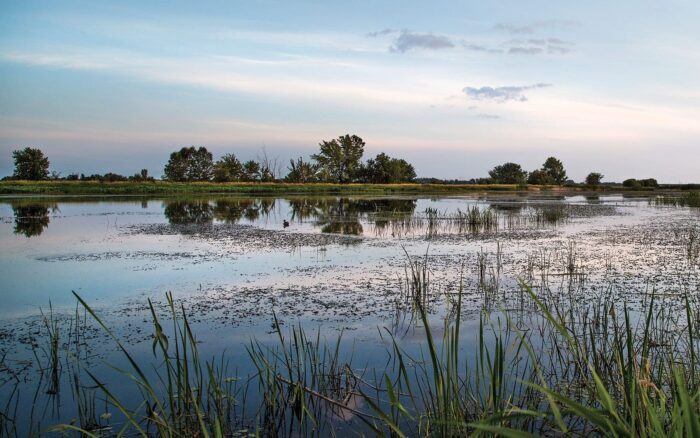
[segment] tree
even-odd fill
[[[397,183],[410,182],[414,180],[416,176],[414,167],[405,160],[392,158],[384,153],[380,153],[373,159],[369,159],[365,165],[361,169],[359,173],[360,179],[365,182],[374,183]]]
[[[204,147],[197,148],[193,146],[189,147],[184,147],[179,151],[171,153],[170,158],[164,169],[165,179],[172,181],[207,181],[211,180],[213,172],[213,155]]]
[[[553,184],[554,181],[550,174],[543,169],[538,169],[540,170],[535,170],[529,174],[527,182],[529,184],[540,185],[544,185]]]
[[[253,160],[249,160],[243,164],[242,180],[245,181],[251,182],[260,180],[260,164]]]
[[[136,173],[131,177],[128,179],[133,181],[140,182],[152,181],[155,179],[151,177],[149,177],[148,170],[146,169],[141,169],[141,171],[137,173]]]
[[[257,156],[260,169],[260,180],[264,182],[272,182],[278,179],[278,177],[281,172],[281,166],[277,158],[278,157],[269,157],[266,150],[264,146],[261,153]]]
[[[296,161],[292,159],[288,168],[289,172],[285,178],[286,181],[291,182],[304,183],[317,181],[318,167],[313,163],[306,161],[305,162],[300,156]]]
[[[658,188],[658,183],[656,179],[652,178],[643,179],[639,180],[632,178],[623,181],[623,186],[630,188]]]
[[[328,180],[340,183],[344,183],[352,181],[361,165],[360,161],[363,155],[365,143],[359,136],[346,134],[330,141],[322,141],[320,144],[320,152],[311,156],[318,164],[321,171]]]
[[[218,182],[227,182],[238,181],[242,179],[244,171],[242,163],[237,158],[234,154],[230,153],[223,156],[218,160],[214,166],[213,173],[214,180]]]
[[[605,176],[601,174],[596,172],[593,172],[588,174],[585,180],[585,184],[591,186],[596,186],[600,185],[601,182],[604,177]]]
[[[623,185],[624,187],[633,188],[637,188],[642,187],[642,186],[641,182],[636,179],[632,178],[623,181]]]
[[[551,179],[553,183],[558,184],[563,184],[567,181],[567,176],[562,162],[554,157],[549,157],[543,165],[542,169]]]
[[[643,179],[639,181],[641,183],[642,187],[649,188],[655,188],[659,187],[658,181],[656,179],[652,178],[646,178],[648,179]]]
[[[128,179],[126,176],[110,172],[109,172],[99,177],[99,182],[110,182],[127,181]]]
[[[492,169],[489,173],[489,175],[495,183],[509,184],[520,184],[526,182],[527,173],[519,164],[508,162],[501,165],[497,166]]]
[[[16,150],[12,152],[15,168],[13,176],[15,179],[28,180],[43,180],[49,178],[49,162],[48,158],[44,156],[43,152],[37,148],[27,147],[21,150]]]

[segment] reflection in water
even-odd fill
[[[381,233],[386,227],[397,221],[403,221],[413,215],[416,207],[416,199],[375,199],[323,198],[321,199],[304,199],[289,202],[292,209],[292,218],[301,221],[307,218],[313,218],[317,226],[321,226],[321,231],[325,233],[361,235],[364,230],[361,221],[372,222],[377,233]]]
[[[521,202],[499,203],[491,203],[489,207],[499,212],[511,214],[518,214],[522,211],[525,206],[525,204]]]
[[[394,237],[425,234],[430,237],[442,234],[468,234],[528,228],[538,228],[560,225],[569,219],[569,206],[557,202],[534,204],[511,201],[501,201],[469,206],[451,213],[430,209],[423,213],[416,213],[417,199],[369,199],[338,197],[297,197],[286,199],[264,198],[174,199],[166,201],[164,214],[171,224],[182,225],[186,224],[207,225],[217,222],[235,224],[244,221],[251,223],[267,219],[276,210],[278,205],[282,207],[278,213],[284,216],[279,218],[280,228],[289,226],[287,216],[292,223],[310,223],[322,233],[350,235],[372,234],[378,236],[390,235]]]
[[[23,235],[29,237],[39,236],[50,223],[49,213],[59,210],[56,204],[11,204],[14,215],[14,233]]]
[[[167,202],[165,206],[164,213],[170,224],[178,225],[195,224],[201,225],[213,222],[213,215],[211,206],[207,200],[197,200],[185,201],[175,200],[177,201]]]
[[[267,217],[274,209],[276,199],[264,198],[262,199],[240,199],[194,200],[178,200],[166,201],[164,213],[170,224],[179,225],[195,224],[200,225],[210,224],[215,220],[225,223],[232,224],[237,223],[243,219],[253,222],[261,218]]]
[[[388,226],[407,221],[414,213],[417,201],[413,199],[361,199],[339,198],[287,198],[291,222],[301,223],[310,220],[325,233],[360,235],[364,232],[362,221],[372,223],[377,232],[381,232]],[[180,225],[191,224],[205,225],[213,223],[214,220],[229,224],[234,224],[244,220],[252,222],[267,218],[275,209],[278,200],[273,198],[245,199],[228,198],[212,200],[166,200],[164,213],[170,224]]]

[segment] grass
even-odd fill
[[[689,192],[687,193],[683,193],[677,196],[659,196],[654,199],[654,203],[657,205],[670,206],[689,207],[693,207],[697,208],[700,207],[700,192]]]
[[[430,194],[451,193],[465,193],[479,191],[515,191],[522,190],[520,186],[509,184],[491,184],[487,185],[465,184],[344,184],[322,183],[253,183],[169,182],[162,181],[148,182],[119,182],[103,183],[96,181],[2,181],[0,185],[0,195],[145,195],[202,194],[206,193],[223,194],[411,194],[426,193]]]
[[[353,352],[342,350],[342,334],[329,342],[319,332],[311,336],[300,324],[284,332],[280,321],[273,314],[273,330],[278,343],[270,347],[252,339],[246,350],[256,372],[245,377],[232,372],[224,356],[207,360],[202,357],[185,308],[166,295],[169,322],[159,316],[154,305],[148,301],[153,331],[151,347],[156,373],[147,373],[148,361],[141,363],[89,305],[77,295],[80,305],[114,342],[128,366],[117,370],[123,376],[119,385],[131,385],[141,402],[131,406],[118,398],[108,383],[87,367],[84,376],[122,420],[111,423],[103,416],[96,419],[95,399],[85,395],[84,421],[52,427],[52,431],[96,436],[109,428],[114,435],[227,437],[232,436],[328,436],[353,433],[382,436],[503,436],[507,437],[552,436],[700,436],[700,301],[687,293],[673,295],[642,294],[634,309],[617,299],[612,289],[601,291],[597,296],[582,300],[569,289],[551,290],[545,280],[535,288],[522,282],[517,305],[498,299],[499,294],[492,294],[491,303],[480,311],[477,330],[464,329],[462,279],[441,322],[432,321],[430,305],[441,295],[430,282],[429,256],[413,258],[407,254],[405,305],[414,310],[413,330],[423,336],[419,353],[406,351],[399,335],[388,328],[379,329],[386,346],[387,366],[375,371],[356,363]],[[491,290],[487,274],[490,267],[499,278],[500,255],[497,250],[492,268],[485,253],[479,259],[482,287]],[[566,259],[572,273],[577,272],[576,248],[572,243]],[[0,426],[11,429],[12,406],[8,405],[0,419]],[[51,341],[59,336],[49,313],[47,330]],[[259,402],[248,396],[250,390],[259,393]],[[465,342],[473,342],[474,348],[465,349]],[[86,388],[76,381],[75,388]]]

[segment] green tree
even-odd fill
[[[528,184],[540,185],[544,185],[553,184],[554,181],[550,174],[543,169],[538,169],[530,173],[527,180]]]
[[[257,161],[253,160],[249,160],[243,164],[243,168],[242,179],[244,181],[250,182],[259,181],[261,176],[261,172],[260,165]]]
[[[633,188],[637,188],[642,187],[642,186],[641,182],[636,179],[632,178],[623,181],[623,185],[624,187]]]
[[[519,164],[508,162],[495,167],[489,172],[489,175],[494,182],[504,184],[520,184],[525,182],[527,177],[527,172],[523,170]]]
[[[564,184],[567,179],[567,175],[562,162],[558,159],[554,157],[549,157],[543,165],[542,169],[551,179],[553,183],[558,184]]]
[[[399,183],[410,182],[414,180],[416,176],[415,170],[413,166],[405,160],[392,158],[384,153],[380,153],[373,159],[369,159],[366,164],[361,168],[360,177],[364,182],[375,183]]]
[[[649,188],[657,188],[659,185],[657,180],[653,178],[646,178],[648,179],[643,179],[639,181],[641,183],[642,187]]]
[[[243,165],[234,154],[230,153],[221,157],[221,159],[216,162],[213,169],[213,176],[215,181],[220,182],[229,182],[238,181],[242,179],[244,172]]]
[[[27,147],[21,150],[16,150],[12,152],[15,168],[13,178],[24,180],[43,180],[49,178],[49,162],[48,158],[44,156],[43,152],[37,148]]]
[[[211,180],[213,172],[213,155],[204,147],[197,148],[193,146],[189,147],[184,147],[179,151],[171,153],[170,158],[164,169],[165,179],[172,181],[207,181]]]
[[[364,150],[365,143],[359,136],[346,134],[330,141],[322,141],[320,144],[320,152],[311,156],[318,164],[322,173],[328,180],[341,183],[351,182],[356,176],[357,172],[361,165],[361,160]]]
[[[286,181],[291,182],[304,183],[317,181],[318,167],[313,163],[306,161],[305,162],[300,156],[296,161],[292,159],[288,168],[289,172],[285,178]]]
[[[128,178],[129,180],[139,182],[153,181],[153,178],[149,176],[148,171],[147,169],[141,169],[141,171]],[[77,173],[76,175],[76,180],[77,178]]]
[[[600,173],[594,172],[588,174],[585,180],[585,184],[589,186],[596,186],[600,185],[602,180],[605,176]]]

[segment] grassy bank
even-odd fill
[[[315,183],[304,184],[290,183],[222,183],[194,182],[184,183],[159,181],[153,182],[118,182],[76,181],[0,181],[0,195],[141,195],[206,194],[377,194],[442,194],[465,193],[481,191],[518,191],[524,188],[514,184],[471,185],[467,184],[349,184]],[[536,186],[531,186],[525,190],[538,191],[543,188]],[[552,190],[560,190],[560,188],[548,188]]]

